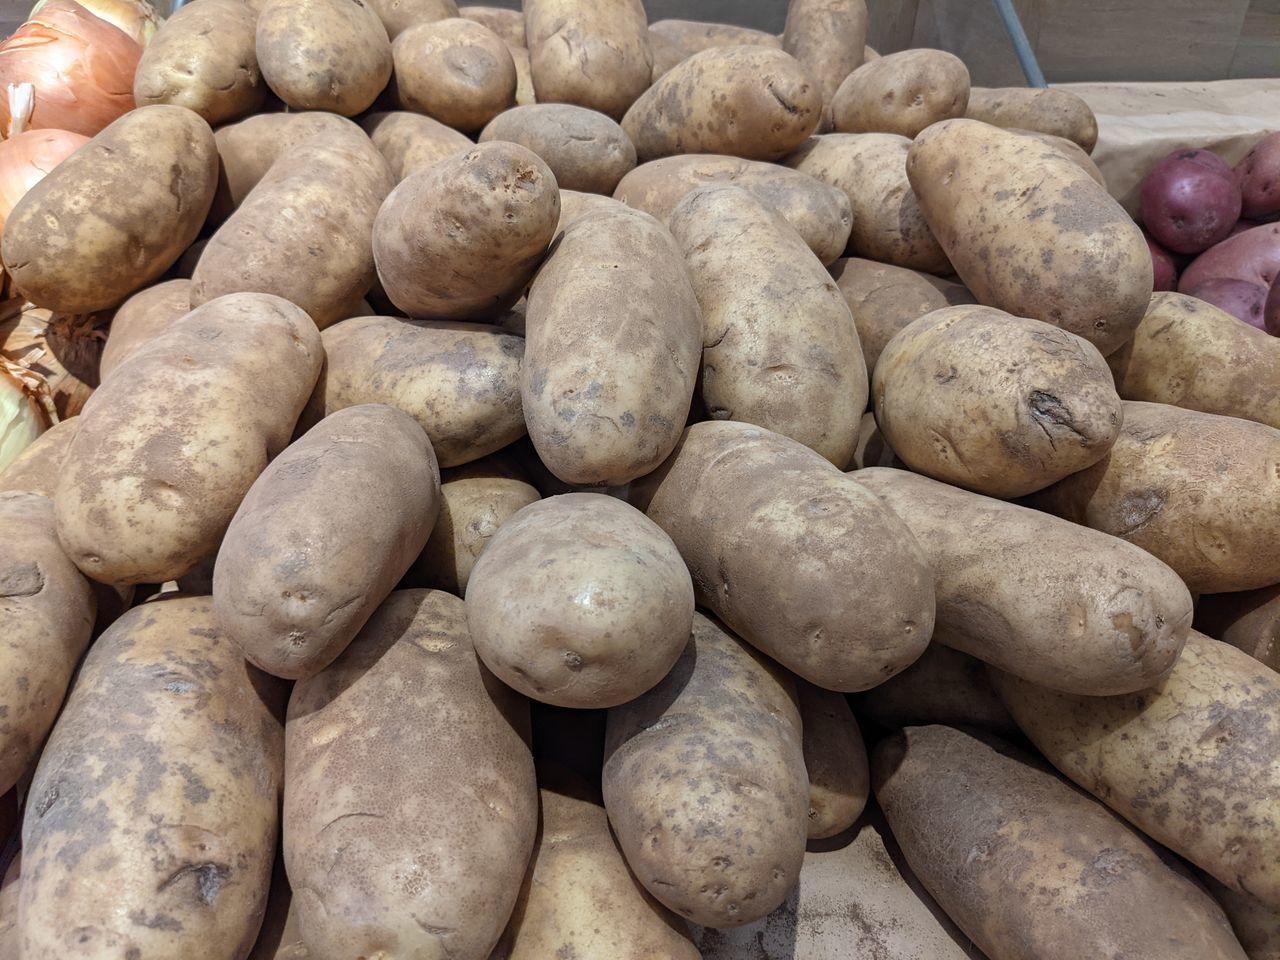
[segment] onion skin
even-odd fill
[[[89,138],[81,134],[59,129],[40,129],[26,131],[0,143],[0,232],[13,208],[29,190],[63,160],[81,146],[88,142]]]

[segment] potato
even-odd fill
[[[13,491],[0,494],[0,525],[6,533],[0,541],[0,636],[5,637],[0,649],[0,793],[9,792],[38,757],[45,738],[52,727],[78,661],[89,644],[96,608],[94,592],[58,543],[53,502],[37,493]],[[0,838],[1,848],[8,834]]]
[[[825,265],[844,254],[852,223],[849,201],[843,191],[819,182],[814,178],[773,164],[724,156],[691,154],[668,157],[641,165],[623,177],[614,192],[614,197],[630,206],[650,214],[663,223],[668,223],[672,212],[683,197],[698,187],[723,184],[742,187],[783,216]]]
[[[521,392],[527,429],[539,456],[549,470],[565,483],[587,485],[622,485],[656,468],[675,446],[687,418],[701,354],[702,320],[680,248],[666,229],[648,215],[628,210],[601,211],[582,216],[562,230],[556,245],[534,279],[528,295],[526,356],[521,368]]]
[[[368,292],[375,272],[371,243],[375,216],[394,183],[386,161],[363,133],[352,124],[340,137],[319,133],[282,153],[267,173],[208,243],[192,276],[191,301],[193,308],[229,293],[252,291],[279,295],[304,309],[321,329],[349,314],[350,306]]]
[[[493,31],[473,21],[457,17],[412,25],[398,35],[392,47],[398,101],[404,109],[423,113],[459,130],[469,132],[478,130],[515,103],[517,79],[514,63],[506,43]]]
[[[398,184],[414,172],[462,150],[470,150],[474,143],[463,134],[430,117],[407,111],[392,111],[369,114],[362,121],[362,127],[386,160],[394,179]]]
[[[1280,341],[1197,298],[1170,292],[1155,293],[1133,339],[1109,358],[1120,396],[1130,400],[1169,404],[1202,412],[1253,420],[1280,429]]]
[[[1248,218],[1257,219],[1266,218],[1280,212],[1280,132],[1274,132],[1261,139],[1236,167],[1242,189],[1242,215]]]
[[[874,413],[866,412],[860,421],[858,435],[853,460],[853,469],[859,469],[878,466],[891,467],[905,467],[884,438],[875,420]]]
[[[1220,157],[1208,150],[1182,149],[1167,156],[1149,171],[1142,184],[1140,198],[1140,218],[1147,232],[1167,250],[1184,255],[1197,254],[1226,239],[1240,219],[1242,204],[1241,184],[1234,170]]]
[[[910,269],[939,274],[952,273],[950,262],[926,222],[918,200],[906,176],[906,160],[911,141],[893,134],[832,134],[811,138],[786,160],[787,165],[845,192],[852,210],[852,227],[848,247],[849,253]]]
[[[684,252],[703,317],[701,396],[712,419],[752,423],[800,441],[843,469],[850,464],[856,443],[859,421],[867,404],[866,375],[855,325],[838,288],[799,235],[777,213],[738,186],[703,186],[687,195],[672,213],[670,229]]]
[[[1271,827],[1280,820],[1280,733],[1276,707],[1280,702],[1280,676],[1241,651],[1192,631],[1170,676],[1159,687],[1123,697],[1083,697],[1047,690],[1006,674],[993,676],[998,690],[1020,727],[1051,763],[1159,843],[1185,857],[1234,890],[1248,892],[1273,908],[1280,905],[1280,835]]]
[[[111,321],[108,338],[99,365],[100,376],[105,378],[129,356],[164,331],[174,322],[190,312],[190,293],[191,281],[187,279],[175,279],[144,288],[133,295],[115,311]]]
[[[261,928],[253,949],[246,960],[308,960],[308,953],[298,931],[297,911],[293,909],[292,894],[281,855],[277,855],[272,875],[269,895]]]
[[[551,170],[560,188],[593,193],[612,194],[620,179],[636,165],[635,147],[620,126],[604,114],[574,105],[546,103],[514,108],[495,117],[480,134],[479,142],[502,140],[518,143],[542,158]]]
[[[800,718],[790,677],[712,620],[698,613],[694,618],[692,638],[671,673],[653,690],[609,712],[603,781],[605,804],[615,835],[633,873],[650,894],[678,914],[704,926],[733,927],[759,919],[781,904],[797,880],[804,854],[808,803]]]
[[[392,51],[387,32],[373,8],[360,0],[265,0],[257,17],[256,52],[261,74],[273,93],[294,110],[324,110],[349,117],[368,109],[392,77]]]
[[[651,23],[648,28],[649,40],[653,55],[652,83],[679,63],[698,52],[715,47],[750,45],[763,46],[778,49],[782,48],[782,36],[734,24],[704,22],[678,19],[663,19]]]
[[[1060,960],[1107,956],[1154,960],[1246,960],[1221,909],[1201,887],[1166,864],[1147,842],[1104,808],[1068,786],[1029,755],[992,737],[980,737],[942,726],[910,727],[876,745],[872,773],[877,797],[911,867],[938,902],[990,960]]]
[[[1001,127],[1030,130],[1062,137],[1076,143],[1087,153],[1092,154],[1098,136],[1098,128],[1096,118],[1086,102],[1075,94],[1057,88],[1026,88],[1022,87],[992,88],[972,87],[964,117]]]
[[[1108,457],[1037,495],[1034,505],[1051,513],[1126,540],[1150,552],[1174,569],[1194,593],[1216,593],[1252,589],[1280,582],[1280,553],[1276,552],[1275,504],[1280,494],[1280,431],[1266,425],[1153,403],[1124,402],[1123,428]]]
[[[43,753],[30,790],[23,832],[23,868],[18,905],[22,956],[36,960],[61,960],[68,957],[193,957],[232,960],[246,956],[257,935],[267,898],[277,833],[283,761],[282,687],[246,664],[235,645],[216,630],[208,597],[180,597],[151,601],[125,614],[93,645]]]
[[[130,294],[160,277],[195,239],[211,206],[218,175],[218,157],[212,133],[205,121],[184,107],[154,105],[137,108],[116,120],[37,183],[18,202],[3,225],[2,258],[11,286],[36,305],[61,313],[88,313],[116,306]]]
[[[62,471],[62,464],[67,450],[80,425],[80,417],[76,416],[59,422],[45,431],[23,450],[0,474],[0,492],[19,491],[37,494],[51,499]]]
[[[1090,342],[1039,320],[1012,316],[990,307],[962,305],[939,310],[917,319],[893,337],[881,353],[871,381],[878,425],[895,452],[915,471],[990,496],[1012,499],[1042,489],[1105,458],[1121,428],[1121,404],[1105,361]]]
[[[318,675],[297,683],[289,706],[284,807],[285,857],[303,938],[314,960],[347,960],[355,956],[486,960],[511,914],[534,843],[538,814],[534,766],[529,750],[528,702],[501,684],[477,661],[466,628],[463,601],[442,592],[411,590],[393,593],[338,660]]]
[[[533,87],[538,101],[568,103],[596,110],[618,120],[651,83],[652,59],[647,30],[647,17],[641,0],[595,0],[587,5],[573,0],[522,0]]]
[[[1089,340],[1106,356],[1130,339],[1147,306],[1153,287],[1153,264],[1141,231],[1119,204],[1082,169],[1053,150],[1027,138],[972,120],[951,120],[936,125],[916,139],[908,154],[907,172],[930,227],[964,283],[980,302],[1019,316],[1047,321]]]
[[[843,133],[889,133],[913,138],[933,123],[964,116],[969,96],[969,73],[963,62],[951,53],[933,49],[913,49],[886,55],[864,64],[843,78],[831,101],[832,119],[836,130]]]
[[[1192,600],[1178,576],[1160,561],[1132,545],[1021,506],[979,496],[905,471],[877,468],[850,474],[874,493],[907,524],[934,572],[938,612],[933,638],[1033,682],[1072,693],[1104,697],[1154,686],[1168,673],[1181,650],[1192,621]]]
[[[1213,277],[1186,288],[1185,292],[1192,297],[1214,306],[1248,325],[1258,329],[1267,329],[1266,306],[1269,291],[1266,287],[1249,281],[1226,277]]]
[[[868,689],[907,667],[926,647],[934,625],[933,578],[924,555],[904,523],[863,486],[843,475],[821,456],[793,440],[751,425],[727,421],[710,421],[691,425],[671,459],[652,475],[631,488],[632,501],[671,536],[691,572],[699,605],[712,611],[744,639],[798,675],[819,686],[844,692]],[[833,592],[832,584],[849,584],[852,588]]]
[[[837,90],[847,76],[862,65],[867,36],[868,12],[865,0],[789,0],[782,42],[783,49],[797,59],[819,86],[825,107],[829,107]]]
[[[1280,600],[1280,585],[1273,585],[1258,590],[1200,596],[1196,612],[1196,628],[1218,640],[1231,644],[1275,670],[1280,671]]]
[[[11,861],[0,883],[0,955],[17,959],[19,955],[20,944],[18,926],[18,897],[20,889],[20,876],[21,856],[19,851]]]
[[[266,90],[258,65],[256,53],[256,14],[241,0],[197,0],[178,9],[162,25],[144,51],[134,76],[133,97],[138,106],[162,103],[190,108],[213,126],[255,112],[264,102]]]
[[[1280,223],[1271,223],[1250,228],[1230,237],[1201,254],[1184,269],[1179,279],[1178,290],[1189,294],[1207,281],[1219,278],[1227,278],[1247,281],[1266,290],[1280,277]]]
[[[639,511],[615,498],[593,493],[573,493],[540,501],[520,510],[501,527],[475,565],[466,590],[467,619],[476,650],[487,667],[512,688],[536,700],[564,707],[605,708],[630,700],[655,686],[671,669],[688,641],[695,599],[689,573],[670,538]]]
[[[59,539],[76,565],[93,579],[112,584],[160,583],[182,577],[215,550],[241,499],[270,460],[285,447],[324,360],[319,333],[298,306],[265,294],[239,294],[217,299],[195,310],[137,351],[96,391],[80,417],[80,427],[68,449],[55,495]]]
[[[508,44],[523,48],[525,44],[525,21],[522,11],[491,6],[475,5],[465,5],[459,7],[456,15],[481,24],[496,33]]]
[[[374,12],[383,25],[390,40],[394,41],[401,32],[417,24],[436,21],[460,16],[460,11],[455,0],[368,0],[368,5]]]
[[[574,222],[590,214],[602,212],[608,214],[624,214],[630,210],[626,205],[602,194],[577,192],[572,190],[560,189],[561,211],[557,232],[565,230]],[[514,322],[521,306],[527,305],[523,302],[514,305],[512,309],[499,324]],[[523,335],[525,326],[521,322],[518,332]]]
[[[1263,905],[1250,895],[1234,891],[1209,877],[1207,886],[1226,914],[1238,940],[1250,960],[1280,960],[1280,911]]]
[[[851,312],[857,328],[868,372],[872,373],[885,347],[896,334],[924,314],[950,306],[974,303],[973,295],[962,285],[931,275],[866,259],[849,258],[835,261],[829,269]]]
[[[394,304],[411,316],[429,319],[460,319],[496,315],[519,299],[553,238],[559,218],[559,197],[556,180],[547,165],[535,154],[518,144],[494,142],[452,155],[411,175],[388,195],[373,227],[373,254],[383,289]]]
[[[851,827],[862,813],[868,798],[869,780],[866,750],[856,721],[844,696],[818,687],[801,680],[797,682],[798,702],[802,720],[803,750],[809,785],[809,798],[807,835],[809,839],[826,839],[842,833]]]
[[[516,71],[517,81],[515,97],[515,105],[520,106],[532,105],[537,102],[536,95],[533,87],[530,58],[528,51],[524,46],[518,46],[508,43],[508,49]]]
[[[1092,179],[1105,188],[1106,184],[1104,175],[1088,153],[1075,142],[1065,137],[1039,131],[1014,128],[1007,128],[1011,131],[1031,138],[1051,148],[1083,169]]]

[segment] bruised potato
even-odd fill
[[[883,56],[864,64],[843,77],[831,100],[832,119],[835,129],[842,133],[888,133],[913,138],[932,123],[964,116],[970,89],[969,73],[963,62],[951,53],[934,49],[912,49]]]
[[[506,44],[495,32],[473,21],[457,17],[412,25],[398,35],[392,47],[397,95],[402,108],[430,116],[455,129],[467,132],[479,130],[494,117],[514,104],[517,80],[514,62]]]
[[[605,114],[570,104],[545,103],[513,108],[495,117],[480,134],[479,141],[503,140],[519,143],[543,159],[551,170],[560,189],[611,195],[622,177],[636,166],[636,155],[634,145],[619,125]]]

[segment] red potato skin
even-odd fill
[[[1177,253],[1191,254],[1203,251],[1227,238],[1241,214],[1242,195],[1240,185],[1231,169],[1216,155],[1204,150],[1177,151],[1167,157],[1148,174],[1141,191],[1141,216],[1147,230],[1166,248]]]
[[[1265,287],[1245,280],[1225,277],[1215,277],[1201,283],[1189,291],[1189,295],[1213,305],[1242,321],[1260,329],[1264,327],[1264,307],[1268,292]]]
[[[1144,230],[1144,235],[1152,257],[1154,276],[1154,291],[1171,291],[1176,289],[1177,281],[1177,266],[1171,254],[1164,248],[1148,233]]]
[[[1205,280],[1222,277],[1244,280],[1269,288],[1280,273],[1280,223],[1273,223],[1247,230],[1208,249],[1184,269],[1179,281],[1179,292],[1190,293]]]
[[[1262,139],[1235,168],[1242,190],[1242,215],[1247,218],[1268,218],[1280,213],[1280,132],[1275,132]]]
[[[1274,336],[1280,336],[1280,277],[1272,284],[1264,306],[1264,330]]]

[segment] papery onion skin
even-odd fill
[[[18,363],[43,380],[50,400],[58,418],[64,419],[78,414],[100,381],[100,362],[106,339],[105,326],[108,316],[104,314],[75,315],[57,314],[21,301],[16,301],[0,314],[0,360]]]
[[[0,143],[0,231],[14,207],[26,192],[69,155],[88,142],[89,138],[81,134],[59,129],[42,129],[26,131]]]
[[[79,0],[80,5],[96,16],[110,23],[144,46],[148,45],[155,33],[165,21],[148,0]],[[32,9],[30,16],[39,13],[51,0],[40,0]]]
[[[38,375],[32,374],[19,365],[0,359],[0,471],[4,470],[21,452],[53,423],[55,418],[47,407],[48,388]]]

